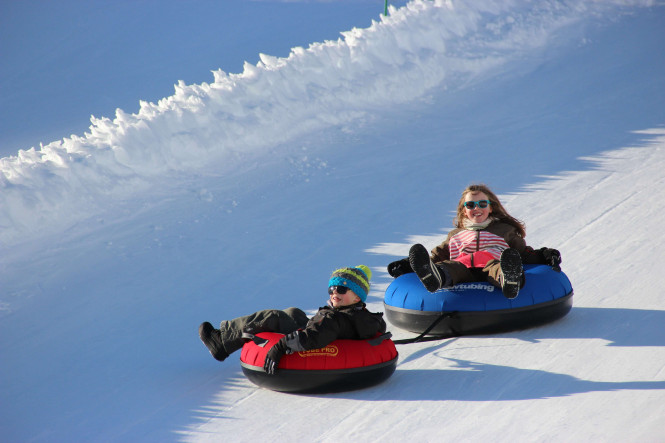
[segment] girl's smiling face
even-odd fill
[[[492,211],[491,204],[484,208],[481,208],[476,204],[473,209],[464,208],[465,215],[472,223],[476,224],[485,222],[491,213]],[[470,192],[465,195],[464,202],[486,200],[490,200],[486,194],[482,192],[478,192],[474,193]]]

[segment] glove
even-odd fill
[[[560,272],[561,270],[560,265],[562,261],[560,252],[558,250],[544,247],[539,250],[540,255],[542,256],[545,263],[546,264],[552,267],[553,270]]]
[[[299,330],[290,333],[285,336],[282,340],[284,340],[287,347],[287,354],[291,354],[291,353],[305,350],[300,341]]]
[[[409,258],[403,258],[405,259],[398,260],[390,263],[387,267],[388,272],[392,277],[396,278],[404,274],[414,272],[409,262]]]
[[[288,347],[286,343],[286,338],[284,337],[269,350],[265,358],[264,365],[264,369],[267,374],[271,375],[275,374],[280,360],[284,354],[290,353]]]

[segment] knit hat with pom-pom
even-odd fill
[[[330,278],[328,287],[335,286],[343,286],[348,288],[358,295],[363,302],[365,302],[370,288],[370,281],[372,274],[371,270],[366,265],[357,265],[359,266],[342,268],[335,270]]]

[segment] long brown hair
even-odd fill
[[[496,195],[485,184],[472,184],[463,191],[457,208],[457,213],[453,221],[453,225],[458,228],[464,228],[464,220],[466,217],[463,204],[467,193],[477,193],[481,192],[488,196],[492,210],[492,212],[490,216],[502,222],[512,225],[517,229],[520,236],[524,238],[526,235],[526,228],[524,223],[507,213],[507,212]]]

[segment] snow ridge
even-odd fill
[[[114,119],[92,117],[89,132],[27,150],[19,151],[18,155],[0,159],[0,244],[8,244],[26,235],[61,229],[150,187],[175,172],[186,173],[206,168],[222,173],[242,161],[266,152],[270,148],[304,134],[331,127],[345,127],[360,124],[385,107],[425,98],[433,90],[461,88],[480,76],[495,75],[502,66],[546,44],[560,29],[608,6],[579,1],[563,5],[556,2],[496,1],[464,2],[415,0],[365,29],[354,29],[343,33],[339,40],[313,44],[308,48],[293,48],[287,59],[261,54],[257,65],[246,63],[241,74],[228,74],[220,70],[213,72],[214,82],[197,85],[175,84],[175,94],[155,103],[141,102],[138,114],[127,114],[118,108]]]

